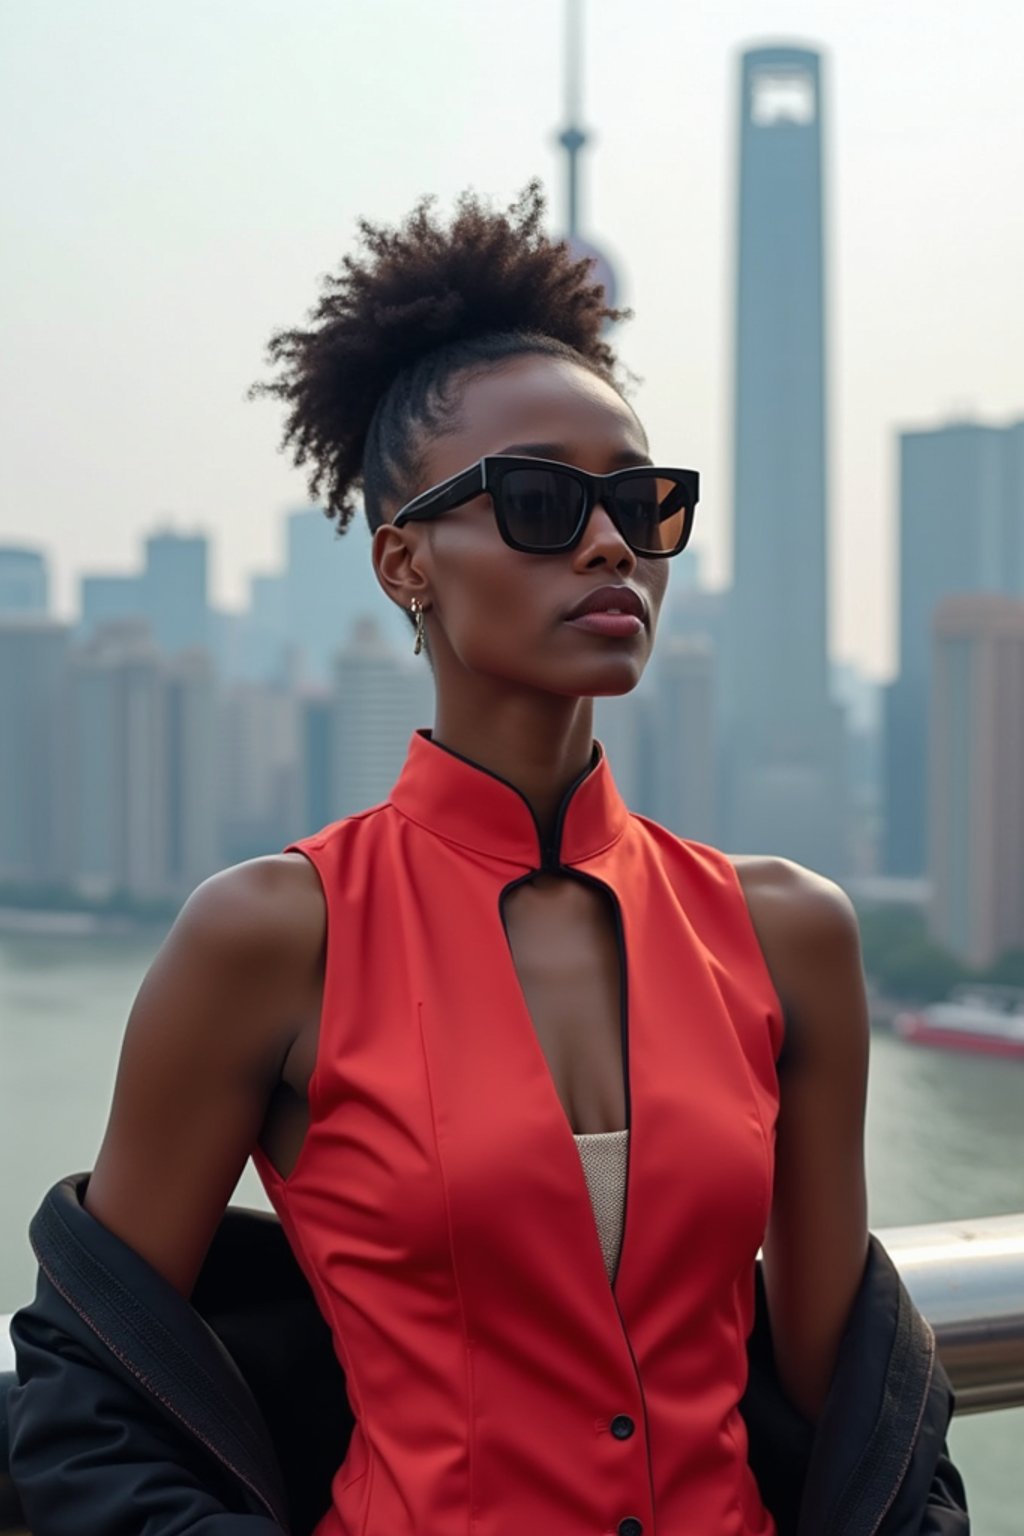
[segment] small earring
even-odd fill
[[[414,655],[420,654],[424,646],[425,634],[424,611],[419,599],[414,597],[411,602],[411,611],[415,617],[416,627],[414,650]]]

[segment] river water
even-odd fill
[[[0,1233],[0,1313],[12,1311],[32,1294],[34,1265],[25,1234],[29,1218],[49,1184],[66,1173],[90,1168],[103,1131],[123,1028],[133,997],[161,938],[157,933],[70,938],[0,934]],[[966,1056],[905,1044],[881,1029],[873,1033],[868,1116],[867,1151],[871,1225],[875,1228],[1024,1210],[1024,1062]],[[1024,1409],[955,1419],[950,1434],[952,1453],[965,1474],[976,1536],[1018,1536],[1024,1528]],[[235,1198],[243,1204],[267,1204],[251,1167],[243,1176]]]

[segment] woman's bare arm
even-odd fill
[[[869,1043],[869,1017],[856,916],[847,895],[832,882],[784,859],[753,858],[736,860],[754,925],[785,1013],[786,1039],[779,1075],[780,1104],[776,1135],[774,1196],[763,1247],[764,1275],[775,1357],[781,1383],[794,1404],[812,1421],[819,1415],[834,1369],[838,1346],[866,1261],[868,1234],[863,1142]]]
[[[140,987],[126,1027],[109,1120],[84,1202],[90,1213],[142,1256],[182,1294],[189,1295],[214,1232],[263,1123],[269,1100],[303,1022],[302,1011],[322,963],[326,918],[317,874],[301,853],[253,859],[208,878],[187,900]]]

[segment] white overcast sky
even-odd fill
[[[303,479],[278,452],[279,408],[243,400],[271,328],[303,318],[319,278],[351,243],[357,216],[394,221],[426,190],[447,205],[467,185],[506,201],[536,172],[549,186],[553,228],[562,216],[562,166],[552,137],[562,118],[563,32],[560,0],[0,0],[0,132],[3,160],[0,539],[42,543],[51,553],[57,611],[73,614],[81,570],[134,568],[143,534],[158,524],[211,531],[214,599],[239,606],[249,573],[279,562],[281,511],[306,500]],[[644,379],[635,397],[656,457],[702,470],[697,543],[714,585],[729,578],[738,50],[757,43],[800,42],[825,52],[831,465],[831,631],[834,652],[883,677],[893,666],[896,430],[963,417],[1003,422],[1024,416],[1024,7],[1016,0],[628,0],[588,0],[583,118],[595,135],[585,166],[584,230],[612,255],[636,318],[617,335],[624,362]]]

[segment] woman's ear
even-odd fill
[[[425,542],[420,529],[416,527],[395,528],[391,523],[383,523],[374,531],[372,543],[372,558],[378,582],[389,598],[408,612],[413,598],[418,598],[425,609],[429,606],[429,584],[423,565]]]

